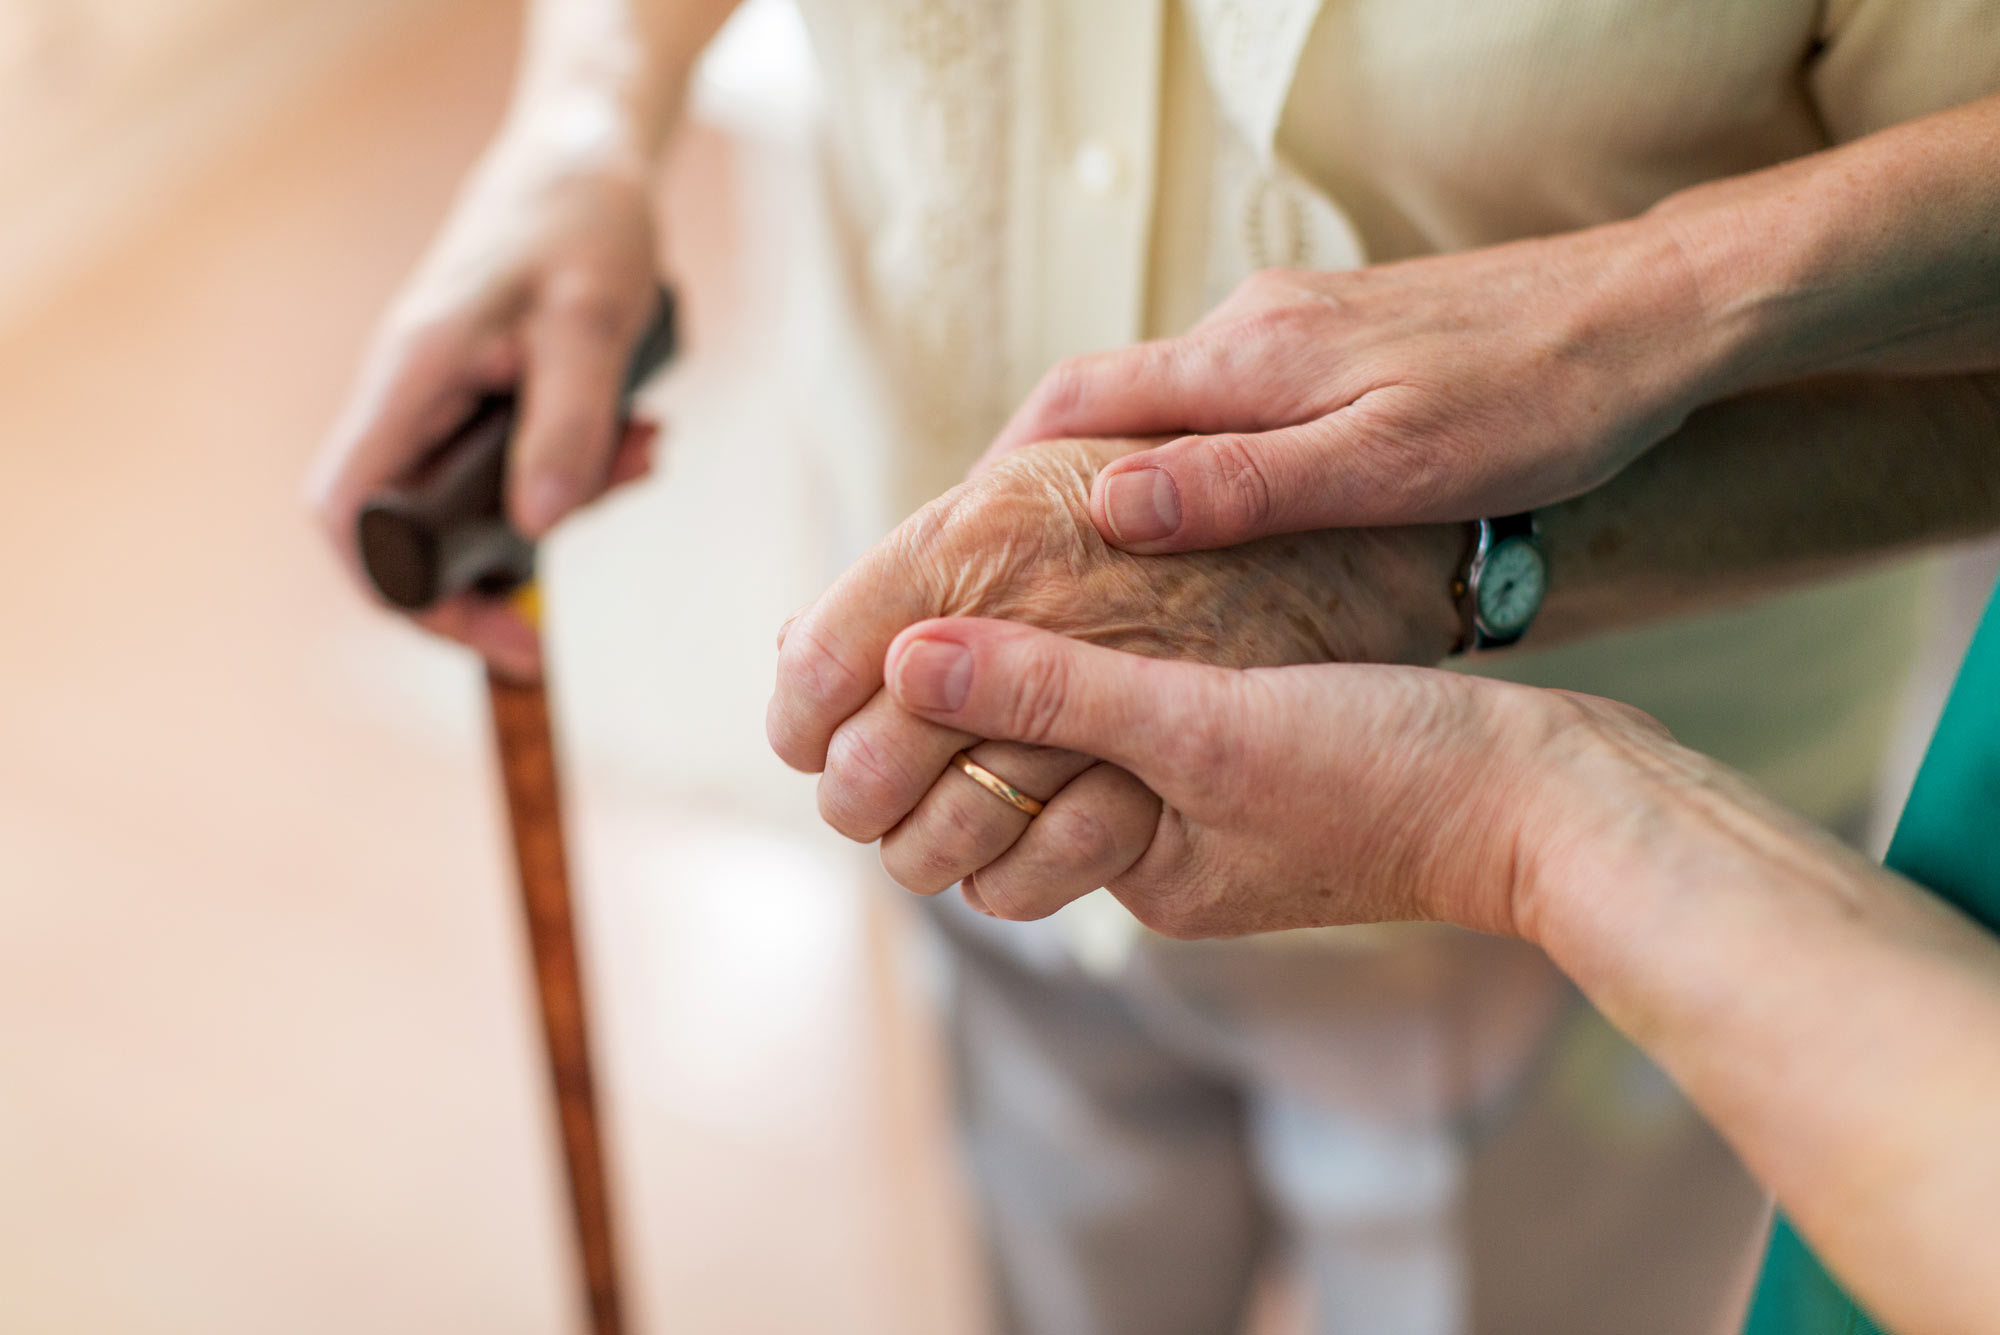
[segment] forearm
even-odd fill
[[[2000,945],[1936,900],[1826,840],[1707,762],[1661,744],[1679,756],[1635,784],[1623,760],[1573,795],[1577,837],[1570,850],[1535,860],[1540,870],[1519,920],[1599,1007],[1669,1071],[1763,1180],[1829,1265],[1889,1327],[1913,1333],[1976,1330],[2000,1304],[2000,1277],[1988,1263],[1983,1240],[2000,1228],[2000,1141],[1992,1134],[2000,1101]]]
[[[1599,489],[1540,511],[1552,566],[1552,598],[1534,633],[1543,643],[1705,608],[1825,576],[1907,550],[2000,529],[2000,225],[2000,96],[1765,171],[1704,185],[1678,195],[1623,229],[1634,257],[1592,295],[1586,329],[1617,321],[1616,309],[1655,312],[1658,275],[1679,262],[1699,299],[1671,308],[1699,321],[1649,354],[1700,408],[1672,435]]]
[[[1550,642],[1711,606],[1833,574],[1892,554],[2000,529],[2000,376],[1924,379],[1847,377],[1763,391],[1701,410],[1674,436],[1598,490],[1539,512],[1551,565],[1551,598],[1529,642]]]
[[[1688,343],[1707,364],[1697,372],[1711,398],[1816,375],[1850,371],[1938,374],[2000,369],[2000,202],[2000,96],[1995,96],[1770,169],[1695,187],[1667,199],[1641,222],[1670,234],[1700,295],[1710,338]]]
[[[669,134],[683,104],[695,64],[706,45],[737,5],[739,0],[535,0],[529,12],[523,57],[509,124],[509,132],[582,139],[600,137],[642,161],[655,157]]]

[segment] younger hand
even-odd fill
[[[1107,541],[1139,554],[1227,547],[1265,535],[1335,527],[1465,520],[1526,510],[1588,491],[1668,435],[1708,396],[1703,381],[1724,354],[1705,334],[1698,292],[1681,254],[1654,221],[1642,220],[1557,237],[1351,271],[1258,273],[1184,336],[1071,359],[1055,368],[1026,400],[986,458],[1050,437],[1194,433],[1107,466],[1091,493],[1091,517]]]
[[[360,580],[353,526],[361,506],[378,488],[404,475],[468,416],[481,395],[518,387],[522,408],[506,486],[511,517],[522,532],[538,537],[576,507],[648,471],[656,427],[641,423],[619,427],[622,382],[634,343],[655,303],[655,234],[646,170],[640,162],[500,143],[476,173],[431,252],[382,321],[353,394],[328,437],[308,489],[329,541]],[[417,619],[428,628],[467,643],[513,675],[532,676],[540,670],[537,639],[508,604],[467,595],[447,601]]]
[[[1145,925],[1170,937],[1197,938],[1360,922],[1433,919],[1500,934],[1525,934],[1522,893],[1536,862],[1593,803],[1570,776],[1614,767],[1580,763],[1582,754],[1610,755],[1605,738],[1657,749],[1664,734],[1650,719],[1613,703],[1415,667],[1335,665],[1233,670],[1124,654],[1012,622],[954,617],[910,626],[889,647],[884,671],[894,702],[916,715],[965,734],[1077,751],[1120,767],[1159,796],[1151,830],[1124,845],[1124,859],[1100,881]],[[988,911],[1013,919],[1043,917],[1086,889],[1059,875],[999,897],[969,879]],[[1066,788],[1052,795],[1021,841],[1048,840],[1096,795]]]

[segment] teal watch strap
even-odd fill
[[[2000,933],[2000,773],[2000,592],[1995,593],[1958,675],[1885,859],[1886,865],[1927,888],[1994,932]],[[1882,1335],[1881,1329],[1832,1280],[1782,1216],[1778,1217],[1744,1335]]]

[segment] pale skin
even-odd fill
[[[789,760],[812,769],[844,757],[821,801],[858,838],[886,832],[884,855],[900,878],[931,889],[970,873],[998,911],[1029,917],[1116,878],[1142,916],[1169,931],[1243,930],[1339,917],[1438,916],[1536,939],[1715,1116],[1841,1274],[1901,1329],[1964,1330],[1995,1308],[1978,1280],[1929,1243],[1949,1229],[1990,1236],[1991,1159],[1926,1160],[1991,1106],[2000,1075],[1966,1060],[1966,1035],[1994,1033],[1992,964],[1969,927],[1743,793],[1731,779],[1610,706],[1569,704],[1585,718],[1486,702],[1531,694],[1377,669],[1382,706],[1452,724],[1438,760],[1525,755],[1523,737],[1622,777],[1631,827],[1604,841],[1545,839],[1532,877],[1510,881],[1504,914],[1470,869],[1412,858],[1406,827],[1366,862],[1386,886],[1415,869],[1453,902],[1370,897],[1357,879],[1288,899],[1312,850],[1239,869],[1268,894],[1225,924],[1162,892],[1147,902],[1134,863],[1148,869],[1165,823],[1201,807],[1135,745],[1093,750],[1094,734],[1045,732],[1043,744],[882,691],[884,661],[910,623],[988,610],[1159,656],[1247,665],[1343,657],[1425,662],[1456,632],[1440,583],[1463,535],[1417,522],[1521,507],[1583,490],[1669,439],[1617,482],[1546,517],[1559,594],[1541,622],[1552,639],[1815,576],[1885,551],[1977,531],[2000,518],[1992,381],[1968,374],[1912,392],[1892,382],[1849,380],[1776,390],[1696,413],[1713,398],[1822,371],[1990,370],[1977,314],[1954,321],[1951,294],[1924,256],[1984,254],[1986,267],[1954,270],[1991,290],[1991,207],[1944,144],[1844,161],[1836,176],[1762,175],[1782,184],[1759,205],[1728,182],[1655,211],[1656,225],[1580,235],[1557,259],[1543,242],[1356,275],[1406,318],[1350,320],[1404,379],[1370,389],[1445,383],[1444,367],[1537,371],[1500,353],[1539,350],[1542,379],[1495,373],[1406,396],[1416,428],[1332,435],[1368,447],[1323,495],[1343,497],[1333,512],[1228,509],[1223,469],[1210,490],[1217,525],[1134,550],[1233,543],[1255,532],[1361,522],[1411,522],[1143,570],[1115,544],[1098,468],[1133,446],[1059,442],[1032,450],[930,509],[796,624],[772,734]],[[484,390],[520,384],[528,414],[509,485],[515,521],[535,535],[646,464],[650,431],[619,430],[613,387],[647,313],[657,224],[646,196],[698,51],[734,0],[542,0],[533,6],[524,74],[506,124],[420,270],[388,316],[311,489],[336,547],[352,562],[351,528],[361,498],[416,462]],[[1064,426],[1033,414],[1093,398],[1060,391],[1030,403],[1007,445],[1049,435],[1265,434],[1339,415],[1305,382],[1289,385],[1291,421],[1233,412],[1230,375],[1183,376],[1160,394],[1216,394],[1210,416],[1179,406],[1122,425]],[[1786,192],[1820,191],[1829,206],[1794,258],[1810,273],[1830,255],[1876,244],[1885,288],[1919,312],[1886,351],[1869,341],[1880,297],[1849,284],[1811,285],[1783,266],[1765,271],[1772,241],[1806,240]],[[533,638],[504,606],[460,600],[425,618],[509,671],[539,669]],[[1779,961],[1800,990],[1841,980],[1827,1007],[1787,1011],[1755,1034],[1733,1026],[1740,976]],[[1265,278],[1235,315],[1272,337],[1338,303],[1311,285],[1323,276]],[[1052,799],[1032,839],[1025,820],[943,769],[958,746]],[[1338,723],[1348,675],[1324,669],[1213,674],[1217,679],[1302,682],[1270,698]],[[1488,806],[1440,775],[1406,774],[1373,790],[1425,812],[1463,800],[1459,820]],[[1926,248],[1884,236],[1885,207],[1918,197],[1933,205]],[[1423,312],[1463,312],[1473,289],[1536,297],[1423,326]],[[1267,740],[1266,771],[1300,727],[1226,715]],[[1204,827],[1205,857],[1227,868],[1231,825],[1218,811]],[[1431,458],[1454,445],[1494,466],[1468,475]],[[1618,884],[1631,891],[1609,906],[1556,886]],[[1266,496],[1300,493],[1275,463],[1262,463]],[[1743,255],[1775,286],[1734,293]],[[1194,758],[1227,776],[1251,747]],[[1767,356],[1743,357],[1754,333],[1782,327]],[[1193,367],[1234,372],[1277,364],[1270,356]],[[1937,1194],[1893,1197],[1880,1187],[1919,1179]],[[1869,1031],[1917,1034],[1923,1041],[1865,1045]],[[1663,336],[1707,319],[1707,336],[1686,343]]]
[[[523,414],[506,484],[511,518],[523,532],[537,537],[583,504],[648,472],[657,426],[618,420],[618,389],[633,346],[652,310],[659,227],[650,195],[695,62],[738,0],[536,0],[529,13],[521,72],[508,114],[426,256],[381,321],[349,401],[330,432],[308,485],[308,498],[332,545],[359,581],[353,522],[363,501],[382,485],[405,474],[464,418],[482,393],[519,388]],[[418,618],[427,628],[470,645],[508,674],[528,678],[540,673],[539,641],[511,604],[466,595],[443,603]]]
[[[1345,274],[1264,274],[1188,336],[1070,362],[1052,374],[981,463],[990,476],[1050,427],[1221,428],[1254,405],[1257,432],[1183,438],[1106,461],[1079,509],[1107,549],[1154,555],[1333,524],[1405,525],[1539,506],[1555,590],[1529,641],[1543,644],[1708,606],[1833,573],[1888,552],[1988,531],[2000,518],[2000,374],[2000,308],[2000,98],[1992,98],[1784,166],[1687,191],[1637,220],[1559,237]],[[782,655],[772,734],[782,756],[805,769],[827,768],[821,807],[844,833],[884,839],[884,859],[901,882],[928,893],[944,871],[975,872],[1025,828],[1019,817],[970,805],[936,740],[893,761],[900,771],[940,762],[935,792],[895,809],[903,790],[867,777],[850,783],[850,757],[886,754],[884,711],[811,701],[794,687],[792,650]],[[1168,540],[1132,542],[1110,513],[1118,491],[1150,506],[1169,475],[1184,527]],[[994,749],[990,767],[1040,797],[1081,772],[1075,761]],[[1430,625],[1465,540],[1411,545],[1431,571],[1407,617]],[[806,614],[813,625],[847,618],[851,597],[840,584]],[[954,506],[962,542],[1019,541],[1019,535],[970,532],[965,508]],[[894,538],[866,561],[878,583],[899,549]],[[1144,818],[1134,798],[1112,822],[1107,791],[1105,823],[1126,830]],[[805,654],[864,632],[816,630]],[[852,615],[880,649],[879,606]]]
[[[1938,900],[1844,848],[1713,761],[1678,746],[1649,718],[1608,701],[1411,668],[1338,665],[1236,671],[1134,657],[1009,622],[956,618],[910,626],[887,649],[884,673],[897,706],[956,732],[1089,754],[1160,795],[1150,824],[1105,883],[1143,922],[1171,936],[1204,937],[1339,923],[1423,918],[1524,939],[1542,947],[1612,1021],[1661,1062],[1744,1158],[1839,1278],[1891,1329],[1922,1335],[1989,1330],[2000,1292],[1987,1241],[2000,1231],[2000,1143],[1991,1135],[2000,1082],[2000,943]],[[1060,818],[1060,797],[1040,819]]]
[[[1701,405],[1821,375],[1969,376],[2000,369],[2000,103],[1998,95],[1773,168],[1705,184],[1671,196],[1639,218],[1547,238],[1341,273],[1268,272],[1254,276],[1194,329],[1178,337],[1077,358],[1053,368],[1001,434],[987,458],[1038,439],[1191,433],[1108,467],[1093,489],[1092,516],[1109,542],[1144,553],[1226,546],[1273,532],[1503,515],[1584,493],[1668,437]]]
[[[783,636],[767,731],[780,756],[795,767],[821,773],[820,810],[833,826],[858,841],[881,839],[884,866],[905,887],[930,894],[970,876],[970,898],[1009,917],[1018,901],[1045,913],[1101,884],[1101,866],[1150,826],[1152,799],[1142,786],[1073,755],[979,738],[909,717],[881,693],[881,656],[897,633],[915,621],[942,615],[1002,616],[1154,656],[1247,667],[1334,660],[1432,664],[1449,652],[1460,625],[1448,591],[1467,541],[1461,524],[1331,530],[1271,538],[1225,551],[1137,557],[1106,543],[1090,517],[1092,486],[1101,468],[1148,443],[1056,441],[1019,449],[914,516],[793,620]],[[1551,594],[1532,638],[1548,644],[1834,574],[1885,554],[2000,528],[2000,398],[1984,380],[1947,381],[1823,380],[1743,397],[1696,413],[1674,438],[1595,491],[1540,512],[1552,566]],[[973,759],[1040,799],[1083,781],[1093,799],[1087,812],[1033,824],[950,770],[950,755],[967,746]]]
[[[1498,511],[1531,482],[1545,501],[1600,477],[1686,413],[1690,398],[1827,368],[1945,369],[1983,365],[1993,329],[1952,298],[1991,280],[1996,266],[1985,198],[2000,173],[1965,171],[1998,140],[1992,101],[1785,167],[1678,195],[1636,223],[1346,275],[1266,275],[1236,299],[1258,308],[1242,320],[1222,319],[1237,362],[1204,363],[1200,335],[1059,369],[1000,442],[1051,433],[1050,411],[1075,407],[1095,424],[1066,434],[1137,435],[1187,426],[1231,427],[1231,392],[1312,415],[1317,372],[1315,315],[1340,310],[1350,364],[1386,367],[1409,393],[1376,395],[1449,428],[1366,435],[1344,466],[1357,475],[1317,489],[1236,460],[1234,487],[1271,497],[1374,497],[1358,510],[1310,520],[1408,521]],[[521,78],[508,116],[426,259],[387,314],[307,489],[335,551],[354,570],[353,517],[365,496],[421,459],[484,391],[519,385],[528,408],[507,488],[516,524],[537,536],[579,505],[649,468],[654,427],[616,425],[615,387],[649,308],[657,226],[647,191],[697,57],[736,0],[542,0],[531,7]],[[425,626],[468,643],[515,676],[539,671],[538,641],[509,605],[465,596],[424,615]],[[1972,378],[1903,406],[1873,402],[1867,416],[1930,436],[1952,434],[1993,383]],[[1134,405],[1079,392],[1110,378],[1158,392],[1157,426],[1109,427]],[[1915,312],[1885,358],[1869,361],[1884,292]],[[1785,355],[1747,362],[1745,329],[1788,328]],[[1499,467],[1491,504],[1469,506],[1467,457]],[[1868,291],[1828,279],[1840,256],[1880,277]],[[1291,526],[1301,516],[1239,515],[1241,532]],[[1189,531],[1139,550],[1215,544],[1218,534]],[[1122,541],[1106,519],[1103,482],[1093,491],[1092,518],[1114,544]],[[1306,374],[1275,387],[1256,379],[1290,361]],[[1699,515],[1670,533],[1685,546],[1706,540]],[[1164,351],[1197,374],[1150,375]],[[1183,407],[1206,395],[1219,418],[1197,422]],[[1351,283],[1338,302],[1299,283]],[[1724,281],[1747,272],[1768,281],[1736,291]],[[1712,563],[1726,572],[1739,558],[1724,551]]]
[[[657,226],[646,191],[698,52],[733,7],[733,0],[592,0],[534,7],[515,104],[437,242],[387,316],[310,487],[328,537],[351,567],[353,516],[363,497],[419,460],[485,390],[520,384],[528,408],[508,490],[516,522],[535,535],[610,485],[641,475],[650,461],[651,427],[617,428],[613,391],[649,302]],[[1862,556],[1985,527],[1995,494],[1987,463],[1994,381],[1969,376],[1914,385],[1860,379],[1792,388],[1697,415],[1658,456],[1635,465],[1648,488],[1606,488],[1545,516],[1559,594],[1536,630],[1545,641],[1822,573]],[[1421,350],[1438,366],[1488,365],[1527,328],[1569,329],[1569,347],[1611,347],[1619,386],[1654,386],[1633,367],[1671,364],[1658,333],[1716,305],[1716,285],[1683,259],[1690,251],[1648,222],[1339,277],[1379,285],[1407,314],[1379,323],[1385,359]],[[1653,222],[1790,179],[1821,181],[1837,159],[1858,182],[1849,250],[1904,259],[1894,289],[1927,310],[1939,299],[1910,255],[1979,255],[1951,207],[1929,210],[1923,245],[1882,242],[1878,214],[1886,199],[1968,202],[1941,185],[1961,163],[1965,125],[1942,117],[1891,133],[1924,133],[1925,152],[1878,153],[1866,141],[1822,158],[1697,191],[1654,212]],[[852,828],[889,830],[892,859],[973,870],[1019,835],[957,808],[962,799],[945,784],[930,816],[905,824],[909,811],[875,812]],[[1587,437],[1577,423],[1616,396],[1552,393],[1529,402],[1519,376],[1459,382],[1452,401],[1505,439],[1525,413],[1543,444]],[[427,613],[425,625],[469,643],[516,676],[539,671],[538,642],[509,606],[466,596]],[[1456,552],[1441,537],[1410,543],[1411,569],[1381,583],[1402,596],[1408,657],[1435,654],[1435,593]],[[1979,326],[1944,322],[1948,334],[1902,339],[1903,357],[1975,359]],[[1470,291],[1538,296],[1487,308],[1488,318],[1423,323],[1424,314],[1466,309]],[[1050,792],[1076,774],[1075,762],[1044,757],[1013,778]],[[1842,362],[1852,347],[1797,351],[1782,369]],[[1807,258],[1836,253],[1840,213],[1829,210]],[[1377,450],[1387,477],[1421,450]],[[1756,474],[1749,486],[1724,485],[1715,461]],[[1799,329],[1840,328],[1821,302]],[[1762,244],[1770,239],[1745,220],[1722,233]],[[1547,313],[1549,294],[1575,296],[1567,318]],[[1822,496],[1797,485],[1803,475],[1843,494]],[[1104,528],[1100,484],[1086,512]],[[1604,322],[1620,310],[1629,318],[1622,336]],[[1675,350],[1719,342],[1674,337]],[[1255,607],[1237,604],[1232,619],[1255,618]],[[1369,601],[1390,617],[1395,598]],[[1291,279],[1262,280],[1281,293]]]

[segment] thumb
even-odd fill
[[[1311,422],[1266,432],[1189,436],[1117,459],[1098,473],[1090,500],[1091,518],[1106,541],[1130,553],[1153,554],[1222,548],[1269,535],[1342,527],[1420,522],[1434,518],[1438,470],[1416,449],[1389,446],[1383,432],[1366,427],[1352,406]]]
[[[987,739],[1017,741],[1078,751],[1124,767],[1161,795],[1170,797],[1195,737],[1210,736],[1230,712],[1229,671],[1154,659],[1096,646],[1010,621],[951,617],[918,623],[900,633],[887,651],[884,676],[895,701],[911,713]]]
[[[1023,402],[972,471],[979,472],[1006,452],[1047,439],[1094,437],[1142,437],[1213,427],[1205,419],[1215,416],[1209,388],[1213,382],[1242,371],[1227,364],[1231,347],[1215,340],[1178,337],[1074,356],[1052,367]]]

